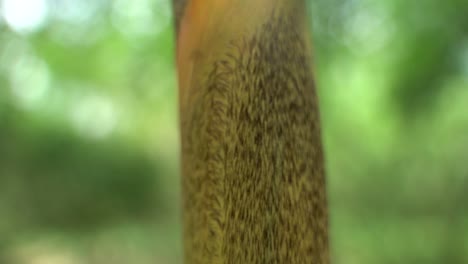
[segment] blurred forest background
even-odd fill
[[[170,0],[0,0],[0,264],[57,264],[182,263],[178,157],[177,96],[174,60],[174,42]],[[311,27],[314,35],[315,63],[320,97],[329,184],[332,253],[335,264],[396,263],[468,263],[468,160],[468,2],[464,0],[429,0],[415,1],[393,0],[310,0]]]

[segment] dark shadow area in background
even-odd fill
[[[2,176],[0,188],[1,209],[9,213],[7,217],[3,216],[3,220],[11,224],[11,228],[0,230],[2,234],[0,241],[9,238],[4,234],[18,235],[18,233],[44,229],[85,232],[90,232],[115,222],[126,221],[141,221],[164,213],[157,175],[163,170],[161,165],[152,160],[139,149],[111,139],[104,142],[97,142],[79,137],[68,129],[51,126],[38,120],[33,120],[23,113],[11,107],[3,110],[0,116],[0,175]]]

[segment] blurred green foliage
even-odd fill
[[[169,0],[0,0],[0,263],[14,264],[149,263],[181,263],[180,189],[178,171],[178,136],[173,32]],[[468,263],[468,208],[464,206],[468,188],[468,18],[466,0],[382,1],[358,0],[310,0],[311,23],[313,32],[316,73],[319,90],[328,173],[333,263]]]

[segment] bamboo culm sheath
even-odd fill
[[[179,100],[182,155],[183,210],[184,228],[184,256],[186,264],[261,264],[265,263],[294,264],[302,263],[329,264],[328,235],[328,218],[323,154],[320,131],[319,111],[312,66],[311,44],[304,0],[174,0],[177,43],[177,66],[179,82]]]

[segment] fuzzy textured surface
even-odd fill
[[[248,264],[259,263],[296,264],[300,263],[329,264],[328,239],[328,218],[327,214],[323,155],[321,142],[318,107],[311,65],[311,57],[304,10],[298,10],[299,4],[296,8],[272,9],[271,14],[247,34],[225,34],[226,41],[216,41],[212,51],[200,50],[190,56],[194,69],[187,83],[190,87],[181,106],[182,170],[183,175],[185,264]]]

